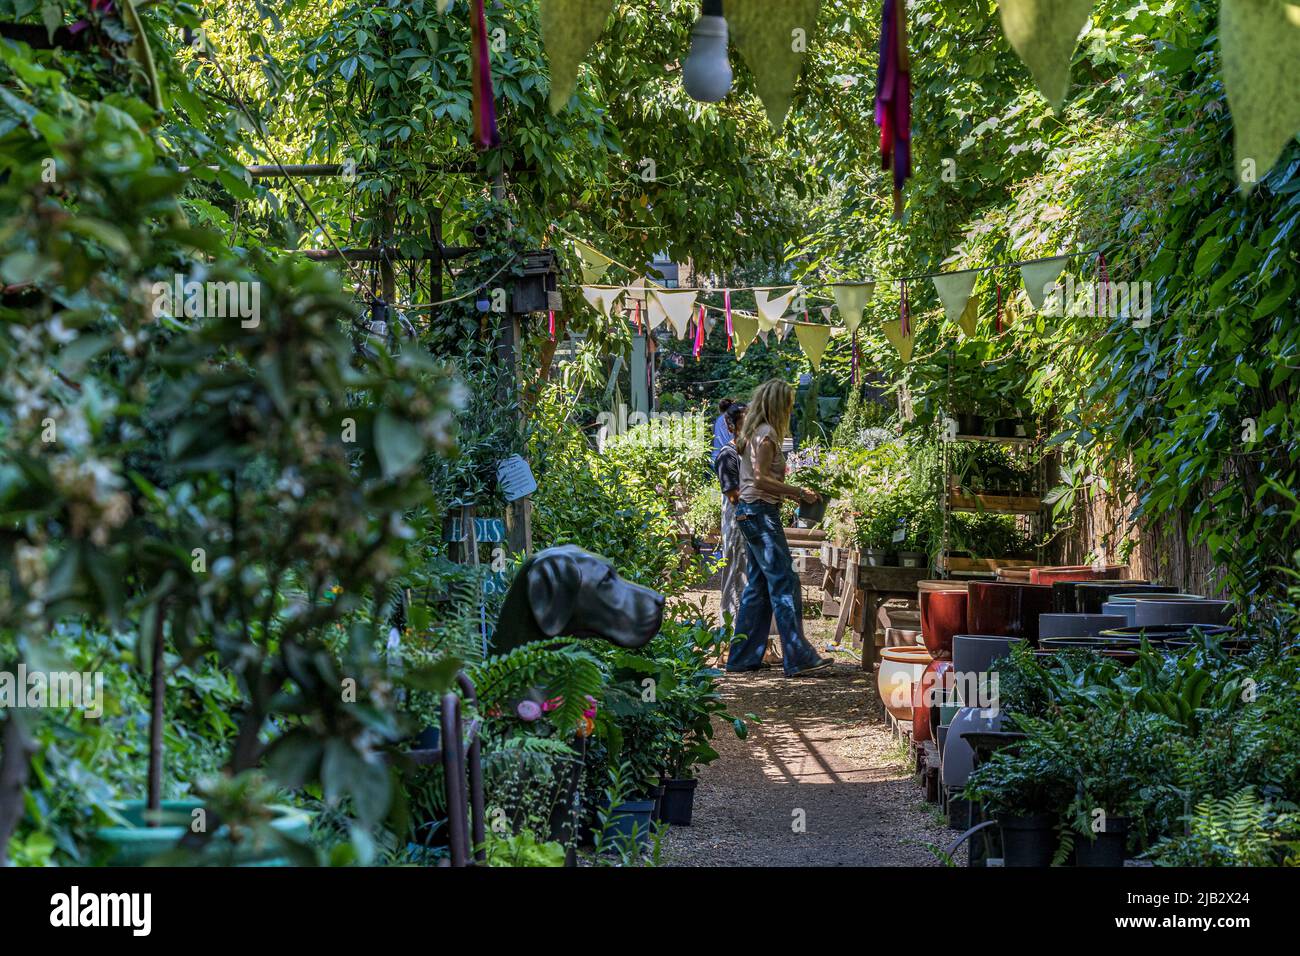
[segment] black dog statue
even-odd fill
[[[665,599],[660,593],[622,579],[607,559],[571,544],[545,549],[525,560],[506,595],[492,642],[494,653],[505,653],[530,642],[561,636],[596,637],[628,649],[643,647],[661,630]]]

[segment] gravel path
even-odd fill
[[[945,829],[936,809],[926,804],[913,776],[905,750],[882,721],[882,708],[869,676],[848,655],[837,655],[837,665],[823,676],[786,680],[778,669],[722,677],[722,690],[731,714],[756,716],[746,740],[738,740],[728,725],[720,725],[713,741],[721,759],[701,770],[692,827],[669,829],[663,863],[685,866],[840,866],[939,865],[925,844],[945,845],[955,834]],[[821,648],[835,622],[809,615],[809,638]],[[710,597],[706,592],[690,596],[695,599]]]

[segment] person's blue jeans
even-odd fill
[[[744,538],[749,558],[749,579],[741,597],[734,629],[736,638],[731,645],[727,663],[727,671],[744,671],[757,669],[763,661],[773,615],[782,641],[784,672],[789,676],[818,662],[820,657],[804,636],[802,622],[802,600],[800,583],[794,571],[791,555],[781,522],[779,506],[764,502],[739,502],[736,507],[736,523]]]

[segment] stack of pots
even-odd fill
[[[916,685],[913,706],[913,738],[918,743],[934,739],[939,722],[939,708],[952,688],[952,652],[954,635],[967,629],[967,587],[960,582],[942,581],[923,581],[918,583],[922,638],[932,659]]]

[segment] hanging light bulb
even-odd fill
[[[717,102],[723,99],[731,87],[732,73],[728,58],[728,25],[722,14],[721,0],[704,0],[701,15],[693,27],[691,48],[683,67],[683,85],[689,96],[700,102]]]

